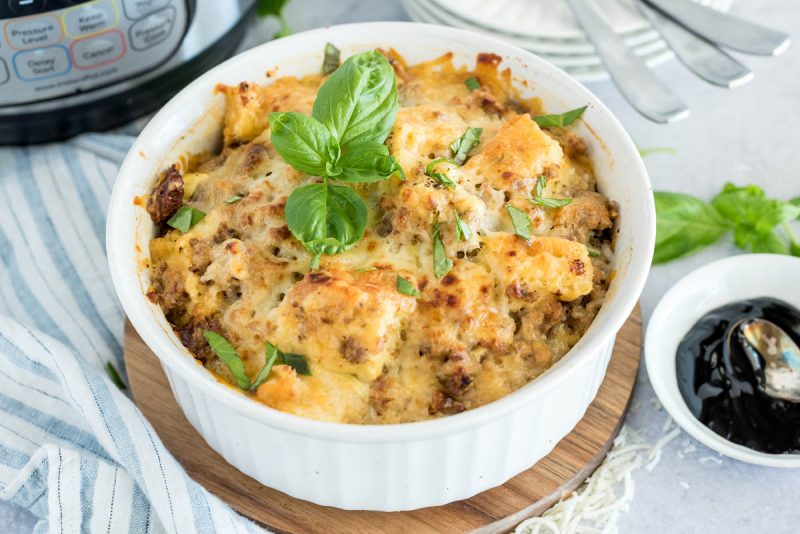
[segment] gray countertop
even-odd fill
[[[693,112],[688,120],[668,126],[658,126],[637,115],[607,81],[587,85],[612,109],[641,148],[671,146],[677,154],[655,154],[645,158],[655,189],[688,192],[707,199],[714,195],[726,181],[760,184],[772,196],[787,198],[800,194],[800,44],[795,44],[779,59],[743,58],[757,75],[750,84],[731,92],[707,85],[693,77],[675,60],[656,69],[685,99]],[[618,520],[621,533],[684,533],[725,534],[736,532],[787,534],[799,531],[800,509],[795,498],[800,494],[800,472],[757,467],[720,457],[684,433],[668,445],[659,464],[651,472],[641,468],[633,473],[636,491],[630,511]],[[325,25],[370,20],[409,20],[397,0],[342,0],[333,3],[320,0],[292,0],[287,12],[290,25],[297,31]],[[652,269],[642,300],[645,322],[664,292],[688,271],[715,259],[738,252],[728,243],[711,247],[692,258]],[[800,11],[796,0],[764,0],[757,2],[736,1],[732,12],[788,32],[800,28]],[[641,431],[652,444],[661,434],[666,415],[653,400],[653,392],[642,367],[628,424]],[[12,534],[31,532],[34,518],[19,509],[0,503],[0,532]],[[248,39],[255,44],[265,24]]]

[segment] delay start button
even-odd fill
[[[121,59],[125,53],[125,43],[123,34],[117,30],[113,30],[102,34],[78,40],[74,42],[70,48],[73,62],[78,69],[86,69],[105,65]]]
[[[18,49],[26,49],[46,46],[58,43],[62,37],[61,25],[58,19],[52,15],[43,15],[14,21],[10,21],[5,24],[4,30],[6,39],[11,47]]]
[[[53,77],[66,73],[71,69],[71,65],[66,48],[60,45],[53,46],[29,51],[19,52],[14,56],[13,61],[14,67],[18,77],[24,80],[36,80]]]
[[[150,48],[166,40],[174,26],[176,18],[176,12],[175,8],[171,6],[152,14],[138,21],[131,26],[129,30],[130,42],[132,49],[140,51]]]

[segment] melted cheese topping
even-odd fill
[[[353,186],[367,202],[371,218],[364,238],[346,253],[323,257],[319,271],[309,272],[310,255],[291,234],[284,221],[284,207],[291,190],[317,179],[301,174],[282,160],[270,143],[267,118],[270,111],[296,111],[309,114],[323,77],[281,78],[266,86],[249,83],[218,87],[227,99],[222,153],[194,161],[183,173],[185,203],[206,213],[206,217],[184,234],[172,229],[151,241],[151,297],[159,302],[183,342],[208,369],[233,384],[229,369],[206,346],[201,332],[215,329],[237,348],[252,379],[264,364],[267,340],[285,352],[306,354],[312,375],[300,376],[288,365],[277,365],[252,397],[269,406],[309,418],[350,423],[390,423],[415,421],[454,413],[493,401],[528,383],[564,355],[586,330],[602,304],[609,277],[610,231],[615,215],[611,202],[597,192],[585,143],[573,133],[562,129],[541,129],[530,116],[541,113],[539,100],[521,100],[511,84],[509,70],[499,71],[499,57],[481,53],[474,72],[453,67],[449,55],[410,67],[395,52],[387,52],[397,73],[400,103],[397,120],[387,144],[408,178]],[[483,127],[481,141],[463,167],[444,165],[456,189],[443,188],[423,173],[430,159],[450,157],[449,145],[469,127]],[[433,272],[432,227],[436,220],[453,269],[439,280]],[[538,176],[549,177],[544,195],[574,198],[570,205],[550,210],[528,202]],[[515,235],[506,204],[522,209],[531,219],[532,237],[528,242]],[[419,289],[419,299],[399,293],[395,287],[398,274]],[[473,230],[469,241],[456,239],[455,213]],[[463,82],[476,75],[482,87],[471,92]],[[235,194],[243,198],[231,204],[223,202]],[[590,256],[587,246],[605,253]]]

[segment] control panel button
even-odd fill
[[[71,65],[67,50],[66,48],[60,45],[56,45],[50,47],[27,51],[19,52],[14,56],[13,61],[14,67],[18,76],[24,80],[35,80],[52,77],[64,74],[71,69]]]
[[[69,36],[75,37],[94,34],[108,30],[116,26],[118,22],[118,15],[116,6],[112,0],[101,0],[75,7],[68,10],[63,15],[66,32]]]
[[[46,7],[46,0],[8,0],[8,5],[9,9],[14,15],[21,16],[36,14],[44,11]]]
[[[6,40],[12,48],[21,49],[27,49],[51,45],[60,42],[62,38],[62,31],[60,22],[54,15],[41,15],[18,20],[7,22],[4,27],[4,31]]]
[[[77,68],[84,69],[95,67],[113,62],[120,59],[125,53],[124,35],[116,29],[102,34],[78,40],[73,43],[71,47],[72,60]]]
[[[164,41],[170,34],[174,26],[176,15],[176,10],[172,7],[168,7],[136,22],[129,28],[130,36],[130,43],[132,48],[139,51],[147,49],[156,45]]]
[[[138,19],[168,6],[171,0],[123,0],[123,4],[126,17],[133,20]]]
[[[10,80],[10,76],[8,68],[6,62],[0,57],[0,86],[6,83]]]

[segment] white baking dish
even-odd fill
[[[175,396],[190,422],[227,461],[262,483],[299,498],[340,508],[391,511],[438,505],[467,497],[500,484],[532,465],[550,451],[580,420],[602,382],[615,336],[636,303],[648,274],[654,242],[655,217],[651,187],[638,151],[621,125],[599,100],[566,74],[524,50],[481,35],[444,27],[405,23],[368,23],[323,28],[270,42],[230,59],[201,77],[172,99],[148,124],[130,151],[120,171],[108,210],[107,245],[114,283],[125,310],[137,331],[160,359]],[[253,401],[220,383],[194,360],[173,333],[160,308],[145,297],[150,278],[145,262],[154,228],[145,210],[133,203],[135,197],[149,193],[157,173],[180,156],[210,149],[219,144],[223,101],[213,90],[217,83],[235,84],[243,80],[267,83],[279,76],[317,73],[327,41],[336,44],[346,56],[372,47],[394,47],[412,63],[453,51],[455,63],[473,66],[477,52],[492,52],[501,56],[517,80],[529,83],[524,92],[542,96],[547,111],[558,112],[590,104],[577,130],[587,139],[601,190],[619,203],[620,219],[616,234],[616,272],[607,301],[587,333],[562,360],[542,376],[516,392],[489,405],[449,417],[417,423],[380,426],[334,424],[315,421],[276,411]]]

